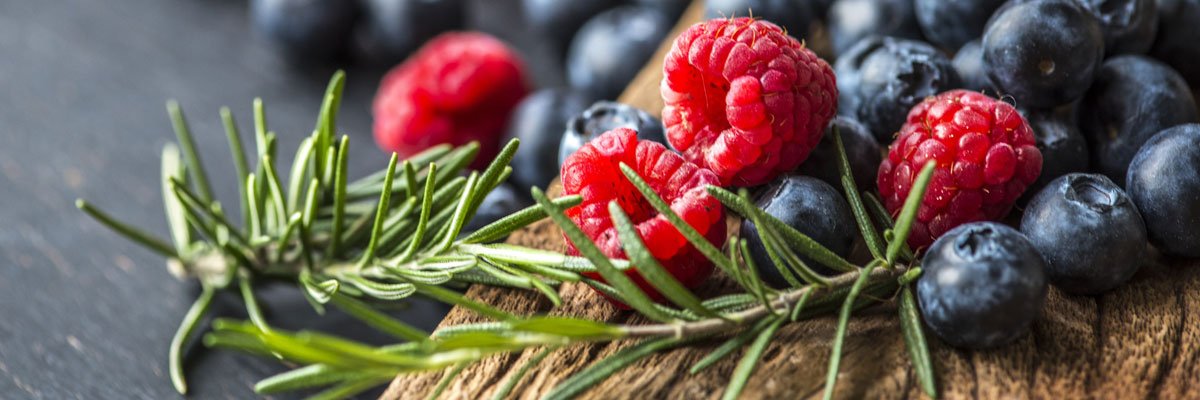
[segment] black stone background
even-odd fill
[[[163,101],[177,98],[187,114],[218,198],[227,205],[237,205],[234,172],[217,112],[223,104],[232,107],[244,134],[251,131],[251,99],[260,95],[267,104],[269,125],[281,136],[280,154],[289,154],[313,126],[320,99],[333,67],[299,69],[291,66],[250,30],[245,0],[0,0],[0,399],[177,399],[167,376],[167,347],[174,331],[198,290],[195,284],[176,280],[165,270],[164,259],[116,235],[76,210],[74,200],[82,197],[123,220],[166,238],[159,183],[159,155],[163,145],[174,140]],[[186,356],[191,398],[254,398],[253,382],[287,368],[278,362],[227,351],[214,351],[193,345]],[[337,128],[352,138],[351,177],[385,167],[386,158],[371,139],[369,106],[382,69],[349,64],[348,83]],[[389,341],[343,315],[317,316],[292,287],[276,286],[262,291],[272,324],[291,329],[311,327],[378,343]],[[520,31],[519,11],[514,0],[472,0],[471,25],[511,41],[531,60],[545,60],[534,39]],[[394,314],[421,327],[431,329],[449,308],[421,299]],[[539,86],[560,84],[563,73],[545,63],[530,63]],[[238,298],[227,294],[214,303],[216,315],[243,318]]]

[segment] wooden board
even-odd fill
[[[941,392],[945,398],[1200,398],[1200,265],[1196,262],[1149,259],[1132,281],[1111,293],[1097,297],[1067,296],[1051,287],[1044,310],[1029,334],[1009,346],[987,351],[963,351],[949,348],[931,336],[930,345]],[[886,303],[857,313],[850,323],[836,398],[907,398],[922,397],[910,368],[893,303]],[[787,325],[770,345],[743,393],[743,398],[793,398],[821,396],[836,320],[826,317]],[[653,355],[617,373],[581,396],[596,399],[650,398],[719,398],[737,362],[739,353],[696,375],[688,374],[687,369],[721,342],[712,342]],[[478,286],[467,291],[470,297],[520,314],[543,313],[584,317],[612,323],[644,323],[648,321],[630,312],[619,312],[583,284],[567,284],[560,289],[565,305],[552,311],[549,303],[533,292]],[[628,341],[563,348],[542,361],[515,387],[513,398],[537,399],[562,380],[586,367],[589,363],[632,344]],[[513,372],[541,350],[533,349],[518,354],[494,356],[464,370],[442,395],[443,400],[488,398]],[[621,100],[658,114],[663,106],[658,90],[665,45],[623,95]],[[387,399],[424,398],[440,379],[442,372],[399,376],[384,394]],[[511,243],[558,251],[565,250],[560,231],[545,220],[509,238]],[[442,326],[482,321],[480,317],[456,307],[443,322]],[[719,275],[698,292],[714,294],[732,286],[727,278]],[[700,19],[701,9],[693,5],[680,25]]]

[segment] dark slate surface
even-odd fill
[[[222,104],[232,107],[245,133],[250,130],[250,100],[259,95],[267,102],[270,126],[281,135],[281,150],[291,149],[310,132],[324,87],[333,67],[300,70],[290,67],[249,31],[245,0],[72,0],[42,1],[0,0],[0,215],[0,398],[176,398],[166,373],[167,346],[178,323],[196,293],[196,285],[175,280],[165,271],[163,259],[107,231],[74,209],[73,199],[83,197],[124,220],[166,237],[158,182],[160,148],[174,138],[162,104],[169,98],[177,98],[187,113],[218,197],[236,205],[233,172],[217,112]],[[286,368],[276,362],[225,351],[212,351],[196,346],[187,355],[192,398],[249,398],[254,381]],[[381,71],[352,65],[338,128],[352,137],[352,175],[357,177],[387,164],[370,137],[369,103]],[[341,315],[316,316],[291,287],[267,288],[265,303],[273,322],[285,328],[316,327],[379,343],[386,340]],[[517,12],[513,1],[477,0],[472,24],[490,31],[513,31]],[[448,308],[420,300],[396,314],[424,328],[432,328]],[[213,309],[222,316],[239,317],[239,300],[227,295]],[[562,81],[558,70],[534,67],[542,85]],[[528,41],[512,35],[500,35],[517,42]]]

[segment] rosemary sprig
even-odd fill
[[[469,233],[460,232],[478,208],[484,196],[507,177],[518,143],[512,140],[485,170],[465,171],[480,149],[478,145],[438,146],[404,160],[394,154],[386,169],[351,182],[347,177],[348,137],[334,140],[344,75],[339,73],[331,80],[313,132],[296,151],[285,189],[276,169],[276,135],[268,129],[263,101],[254,101],[255,168],[245,158],[235,118],[227,108],[220,112],[235,167],[243,223],[232,225],[212,193],[190,130],[177,103],[167,105],[182,150],[169,144],[163,151],[162,186],[172,245],[119,221],[80,199],[77,206],[106,226],[166,257],[170,266],[201,280],[204,290],[183,321],[169,352],[171,379],[181,393],[187,389],[181,364],[185,342],[197,332],[215,292],[236,285],[250,317],[250,323],[216,319],[203,341],[207,346],[229,348],[299,363],[300,368],[261,380],[254,389],[264,393],[323,387],[318,399],[353,395],[402,374],[451,369],[432,394],[439,394],[457,373],[489,355],[543,348],[495,393],[505,397],[532,366],[563,346],[605,341],[638,340],[642,342],[597,362],[558,385],[548,397],[565,398],[579,394],[621,369],[652,354],[716,337],[729,339],[691,368],[695,373],[746,347],[724,396],[730,399],[740,394],[768,344],[788,323],[836,312],[840,316],[826,393],[833,393],[846,327],[853,310],[899,295],[902,329],[925,393],[936,396],[932,368],[908,287],[920,272],[904,242],[932,171],[926,166],[894,224],[870,194],[859,197],[838,139],[843,187],[874,259],[864,268],[851,263],[753,205],[747,195],[712,186],[706,189],[732,211],[755,222],[777,267],[793,278],[785,290],[771,288],[759,277],[743,238],[731,238],[724,252],[686,223],[631,167],[620,166],[628,182],[696,248],[742,287],[742,292],[704,299],[683,288],[649,253],[628,214],[615,203],[608,206],[622,246],[633,262],[607,258],[563,211],[580,203],[578,195],[551,200],[537,187],[531,192],[538,204]],[[445,288],[479,282],[538,291],[558,305],[556,284],[580,281],[624,302],[657,322],[650,324],[613,324],[570,317],[518,316]],[[319,313],[328,303],[396,338],[399,344],[375,347],[311,331],[290,332],[274,328],[255,299],[253,282],[260,278],[293,280]],[[429,335],[373,308],[375,302],[398,301],[417,293],[476,312],[492,321],[447,327]],[[492,242],[545,217],[561,226],[583,257]],[[675,306],[655,303],[626,275],[635,272]],[[844,273],[820,277],[804,264],[801,255]],[[872,214],[888,232],[878,232],[868,215]],[[584,273],[599,273],[604,282],[584,277]]]

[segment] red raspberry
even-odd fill
[[[482,33],[452,32],[435,37],[403,63],[391,70],[383,79],[373,104],[375,139],[381,148],[407,156],[438,144],[462,145],[477,140],[482,148],[474,166],[486,165],[498,151],[502,135],[512,110],[529,91],[523,65],[518,56],[497,39]]]
[[[693,25],[676,39],[664,63],[664,76],[660,89],[665,102],[663,117],[669,142],[689,160],[716,173],[725,185],[751,186],[767,182],[780,174],[794,169],[805,160],[821,138],[823,130],[835,113],[838,95],[833,72],[829,65],[798,41],[770,22],[744,18],[715,19]]]
[[[1013,106],[980,93],[966,90],[952,90],[927,99],[913,108],[879,168],[877,185],[887,208],[894,216],[898,213],[908,195],[921,168],[929,160],[936,160],[936,166],[907,242],[914,248],[926,247],[945,232],[964,223],[1003,218],[1017,199],[1041,172],[1042,158],[1029,125]]]
[[[687,161],[661,144],[647,140],[638,141],[636,131],[618,127],[599,136],[566,159],[561,169],[561,179],[565,194],[581,194],[583,203],[566,211],[567,216],[580,226],[587,236],[596,242],[605,255],[614,258],[626,258],[608,210],[609,201],[616,200],[636,225],[638,232],[652,254],[666,270],[686,287],[694,288],[711,275],[713,265],[697,250],[660,214],[650,205],[623,175],[618,165],[623,162],[636,170],[647,182],[685,221],[719,248],[727,238],[723,206],[706,191],[706,186],[720,183],[716,175]],[[657,301],[663,297],[632,268],[626,272],[643,290]],[[569,242],[569,254],[579,254],[574,245]],[[591,278],[599,278],[599,274],[590,274]]]

